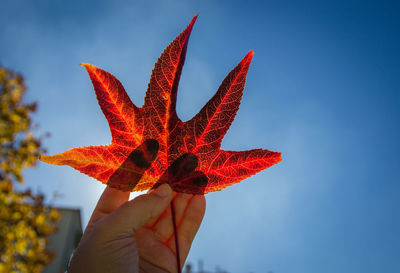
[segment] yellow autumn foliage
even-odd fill
[[[22,77],[9,70],[0,67],[0,273],[39,273],[51,260],[54,254],[46,250],[49,235],[56,230],[56,222],[60,217],[56,210],[43,205],[44,196],[33,193],[29,190],[19,191],[14,190],[14,183],[23,183],[22,170],[35,165],[38,157],[44,150],[41,146],[41,139],[35,137],[32,131],[32,121],[30,116],[36,109],[36,103],[24,104],[23,99],[26,89]]]

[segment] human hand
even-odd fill
[[[173,197],[173,192],[167,184],[163,184],[156,189],[146,194],[139,196],[128,202],[129,193],[107,187],[101,197],[94,211],[79,245],[72,258],[69,273],[88,272],[169,272],[173,273],[177,271],[171,214],[170,203]],[[188,254],[191,244],[200,225],[205,211],[205,200],[204,195],[175,194],[174,201],[175,210],[178,221],[178,237],[182,267]]]
[[[158,143],[150,138],[132,152],[118,170],[111,176],[107,187],[100,198],[77,248],[71,260],[69,273],[92,272],[169,272],[173,273],[178,272],[173,222],[171,209],[173,205],[178,231],[178,237],[181,266],[182,267],[204,215],[205,209],[205,199],[203,195],[195,195],[179,193],[173,193],[168,183],[179,189],[179,181],[184,181],[186,187],[195,187],[201,194],[206,187],[207,179],[203,173],[195,171],[198,161],[196,156],[189,154],[185,154],[176,160],[168,169],[150,192],[139,196],[128,202],[130,192],[156,157],[158,150]],[[124,190],[124,192],[113,188],[115,187]]]
[[[69,273],[90,272],[167,272],[176,273],[177,269],[171,215],[170,203],[173,197],[173,192],[167,184],[163,184],[156,189],[127,202],[130,192],[123,192],[107,187],[101,197],[94,211],[80,243],[71,260]],[[175,194],[174,201],[175,210],[178,221],[178,235],[182,267],[188,254],[191,244],[200,225],[205,211],[205,200],[204,195]]]

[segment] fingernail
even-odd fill
[[[163,184],[161,185],[154,190],[153,193],[163,198],[169,197],[168,196],[171,194],[172,190],[168,184]]]

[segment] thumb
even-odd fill
[[[127,202],[115,211],[104,220],[122,232],[126,232],[132,234],[142,227],[149,219],[157,217],[168,207],[172,199],[173,193],[171,187],[167,184],[163,184],[154,190],[146,194],[141,195],[128,202]]]

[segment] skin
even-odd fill
[[[69,273],[94,272],[99,273],[128,272],[149,272],[153,273],[164,272],[177,273],[175,243],[170,205],[173,199],[177,222],[181,264],[182,268],[189,252],[190,247],[203,219],[206,204],[204,195],[194,195],[178,193],[174,193],[166,183],[156,189],[129,201],[129,192],[124,192],[107,187],[100,198],[79,244],[70,262]]]

